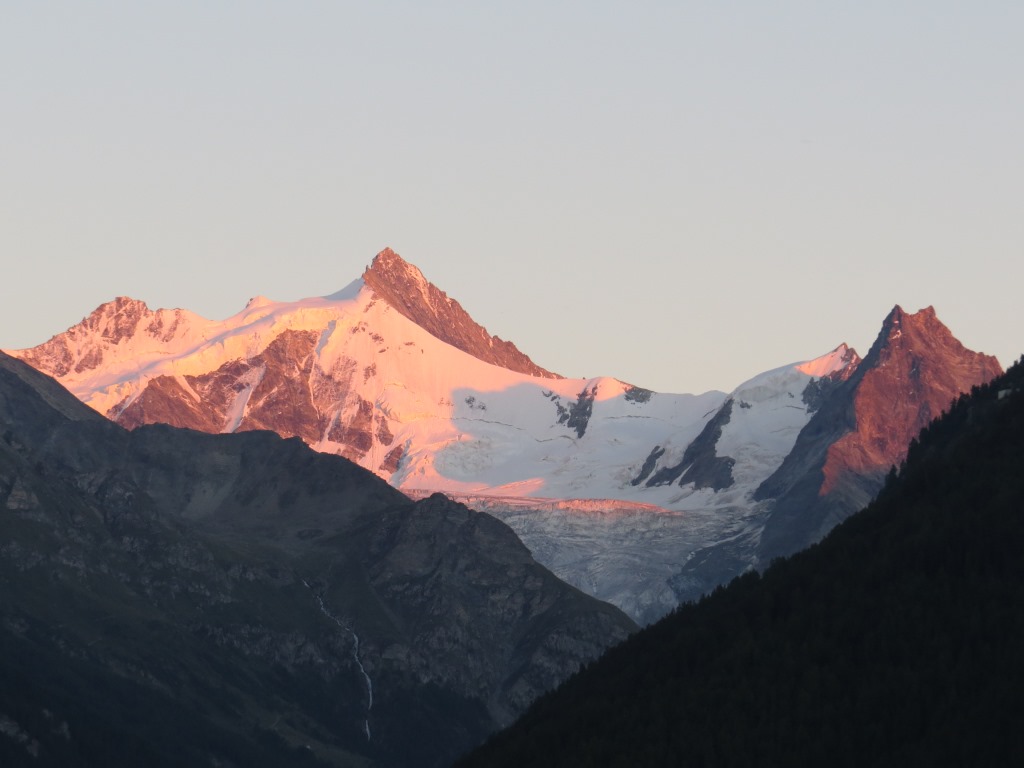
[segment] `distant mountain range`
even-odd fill
[[[442,766],[522,711],[532,700],[637,628],[622,612],[563,583],[533,559],[508,526],[436,494],[416,503],[353,463],[266,432],[214,436],[157,424],[128,431],[86,408],[60,385],[19,361],[0,353],[0,764],[6,766]]]
[[[611,378],[567,379],[538,367],[513,344],[491,336],[416,268],[387,249],[347,288],[325,297],[280,304],[257,296],[240,314],[213,322],[184,310],[150,310],[141,302],[122,297],[98,308],[81,323],[40,346],[11,353],[55,378],[93,408],[126,427],[163,423],[214,433],[270,429],[285,437],[298,437],[318,451],[346,456],[417,498],[439,491],[506,520],[540,561],[571,583],[622,608],[640,622],[649,621],[744,571],[817,540],[876,493],[890,467],[902,460],[908,441],[958,395],[1002,372],[995,358],[964,349],[929,308],[912,315],[895,306],[865,359],[844,344],[819,356],[756,375],[731,393],[661,394]]]
[[[913,441],[904,465],[889,476],[876,500],[835,528],[821,543],[769,567],[763,574],[751,572],[634,635],[532,707],[516,725],[461,762],[457,768],[521,766],[807,766],[1006,766],[1024,764],[1024,744],[1019,727],[1024,705],[1024,461],[1024,361],[1002,376],[962,397]],[[886,338],[913,333],[902,320],[890,323]]]

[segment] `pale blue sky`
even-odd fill
[[[283,300],[331,293],[356,278],[380,248],[392,246],[493,332],[514,342],[540,364],[570,376],[610,375],[662,391],[727,390],[765,369],[822,354],[844,340],[865,354],[885,314],[897,302],[910,312],[930,304],[964,343],[1010,363],[1024,351],[1024,62],[1024,4],[1017,2],[458,3],[338,2],[0,3],[0,348],[32,346],[75,323],[104,300],[127,294],[156,307],[186,307],[214,319],[230,316],[256,293]]]

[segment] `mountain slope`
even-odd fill
[[[210,436],[160,425],[125,431],[84,407],[53,382],[19,362],[0,355],[0,583],[0,678],[8,683],[0,697],[0,749],[10,765],[171,765],[222,764],[439,765],[517,713],[534,697],[634,628],[625,615],[563,584],[537,564],[506,525],[437,496],[416,503],[351,463],[264,432]]]
[[[961,399],[914,443],[899,477],[893,476],[873,504],[835,528],[819,545],[774,565],[760,578],[755,571],[635,635],[532,707],[518,723],[458,766],[555,765],[816,765],[863,766],[1014,765],[1024,760],[1024,741],[1016,724],[1024,705],[1024,568],[1019,554],[1024,545],[1024,522],[1019,503],[1024,496],[1024,365],[1018,364],[1005,376]]]

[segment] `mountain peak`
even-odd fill
[[[398,254],[390,248],[384,248],[374,258],[363,274],[363,280],[376,290],[385,286],[405,290],[412,288],[419,289],[419,293],[426,293],[429,283],[419,269],[405,260]]]
[[[962,345],[939,318],[933,306],[926,307],[915,313],[908,313],[899,305],[895,305],[883,322],[881,330],[868,356],[872,358],[872,353],[883,354],[883,351],[896,345],[903,349],[911,351],[928,349],[937,346],[966,352]]]
[[[820,491],[825,494],[836,487],[842,475],[851,471],[856,474],[883,473],[904,457],[907,444],[926,425],[945,410],[958,395],[1003,373],[995,357],[967,349],[938,318],[932,305],[911,314],[896,305],[887,317],[877,338],[862,365],[863,375],[854,394],[855,429],[831,446],[824,470],[825,481]]]
[[[99,306],[79,323],[61,334],[56,335],[43,344],[31,349],[14,351],[14,355],[40,370],[58,377],[81,373],[95,368],[102,363],[104,349],[115,346],[131,336],[142,323],[154,324],[154,314],[143,301],[124,296],[120,296]]]
[[[420,270],[388,247],[377,254],[361,278],[375,295],[401,314],[437,338],[485,362],[528,375],[549,378],[563,378],[536,365],[512,343],[491,335],[471,318],[459,303],[428,281]]]
[[[843,380],[849,378],[860,363],[861,359],[856,350],[844,342],[829,353],[813,360],[808,361],[797,366],[797,370],[812,376]]]
[[[908,312],[900,305],[896,303],[883,322],[883,329],[885,329],[900,325],[908,321],[919,325],[928,324],[939,327],[945,327],[943,323],[939,320],[934,306],[930,305],[919,310],[915,313]]]
[[[401,273],[405,273],[415,275],[422,278],[423,276],[419,269],[402,258],[399,254],[389,247],[386,247],[375,255],[368,270],[371,270],[378,274]]]
[[[73,381],[89,376],[95,371],[111,364],[112,360],[129,358],[140,352],[140,345],[150,350],[186,335],[191,324],[198,316],[183,309],[165,309],[151,310],[144,301],[125,296],[119,296],[100,305],[77,324],[40,345],[32,348],[9,351],[13,356],[48,374],[60,379],[67,386]]]
[[[121,335],[135,322],[151,312],[145,302],[125,296],[119,296],[114,299],[101,305],[82,322],[90,330],[102,330],[104,336]]]
[[[895,304],[886,319],[886,323],[893,320],[897,321],[905,317],[918,317],[936,319],[937,317],[934,306],[930,305],[921,309],[915,313],[908,313],[900,304]]]

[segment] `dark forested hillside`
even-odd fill
[[[762,576],[752,572],[635,635],[537,703],[512,728],[496,736],[458,766],[795,766],[1024,765],[1024,460],[1024,365],[1018,363],[1007,374],[961,398],[914,441],[902,471],[892,473],[878,498],[817,545],[789,559],[775,562]]]

